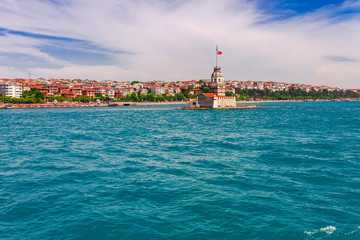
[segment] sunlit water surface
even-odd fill
[[[299,103],[274,103],[260,104],[265,108],[256,110],[196,111],[177,110],[178,106],[38,109],[4,109],[0,111],[0,239],[227,239],[360,239],[360,102],[303,102]]]

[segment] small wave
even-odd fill
[[[336,229],[336,227],[332,226],[328,226],[324,228],[319,229],[321,230],[319,231],[326,232],[328,234],[332,234]]]
[[[305,231],[304,233],[308,235],[312,235],[317,234],[320,232],[324,232],[330,235],[330,234],[334,233],[335,230],[336,232],[336,227],[332,226],[326,226],[328,227],[320,228],[320,230],[315,230],[311,232],[312,231]]]
[[[325,227],[318,230],[310,231],[304,231],[305,236],[306,235],[305,239],[310,240],[315,240],[334,239],[341,239],[356,240],[360,239],[360,226],[358,226],[355,230],[351,231],[342,231],[342,230],[330,225],[330,226]]]
[[[360,229],[360,226],[357,226],[359,227],[355,230],[347,234],[348,235],[356,234],[359,233]]]

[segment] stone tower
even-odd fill
[[[225,88],[224,77],[221,71],[220,70],[222,69],[218,66],[215,67],[211,77],[210,90],[211,93],[213,93],[218,96],[225,96],[226,89]]]
[[[218,51],[218,47],[216,47],[216,66],[211,76],[210,89],[210,93],[203,93],[197,97],[197,101],[196,105],[202,108],[219,108],[223,109],[230,108],[237,108],[236,97],[234,96],[226,96],[226,85],[224,81],[224,77],[221,71],[221,69],[218,65],[218,55],[222,55],[222,51]]]

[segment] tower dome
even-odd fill
[[[221,68],[222,67],[217,66],[215,67],[214,68],[214,72],[212,74],[211,78],[213,78],[222,77],[222,78],[224,77],[221,71],[220,72]]]
[[[211,76],[211,83],[216,83],[216,84],[220,83],[224,83],[224,78],[223,73],[219,70],[221,70],[221,67],[217,66],[213,68],[215,69],[214,70]]]

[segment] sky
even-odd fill
[[[0,78],[28,78],[29,72],[32,78],[58,78],[129,81],[150,81],[154,80],[175,81],[210,78],[215,63],[216,43],[223,53],[219,58],[219,64],[226,80],[254,81],[270,81],[307,84],[346,88],[360,88],[360,0],[190,0],[4,0],[0,0]]]

